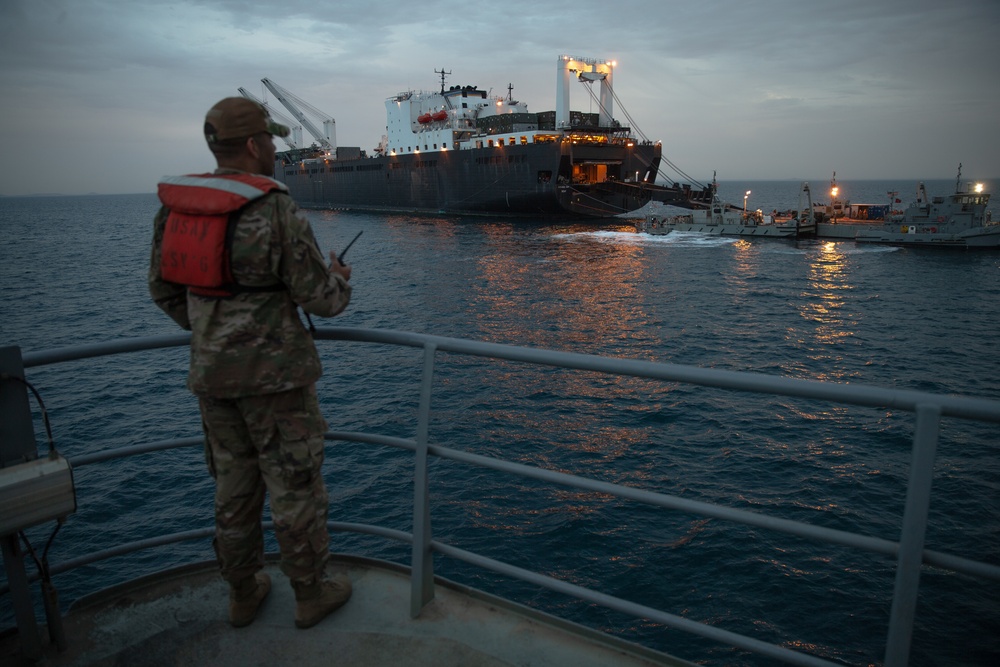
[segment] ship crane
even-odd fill
[[[602,127],[615,125],[613,114],[613,103],[617,103],[628,122],[630,130],[635,130],[643,141],[649,143],[648,139],[637,125],[624,107],[614,91],[613,82],[613,72],[617,62],[589,58],[560,55],[557,62],[557,71],[556,128],[563,129],[569,127],[570,121],[569,97],[571,80],[574,76],[582,83],[588,84],[585,88],[591,99],[597,103],[599,110],[598,124]],[[669,166],[683,178],[705,191],[708,187],[688,175],[666,157],[662,157],[661,162]],[[600,82],[599,98],[592,89],[593,82]],[[658,165],[658,174],[670,183],[671,181]]]
[[[287,146],[292,149],[296,149],[300,147],[302,143],[302,126],[284,116],[272,108],[264,101],[256,97],[245,89],[241,87],[237,89],[242,97],[249,99],[258,103],[265,107],[270,115],[277,121],[290,127],[291,131],[291,135],[282,139]]]
[[[625,108],[612,87],[609,83],[607,90],[611,97],[617,104],[622,113],[628,122],[628,127],[636,132],[641,140],[645,142],[651,142]],[[703,191],[707,191],[708,186],[698,181],[686,173],[678,166],[665,157],[661,157],[661,165],[665,164],[684,179]],[[597,103],[602,113],[611,119],[611,113],[596,96],[588,85],[586,89],[592,101]],[[580,73],[578,77],[581,82],[589,84],[598,79]],[[669,183],[672,181],[660,166],[657,174],[661,176]]]
[[[301,124],[317,141],[322,148],[332,154],[336,155],[336,144],[335,121],[332,117],[313,107],[277,84],[264,77],[262,83]],[[324,133],[320,131],[299,108],[300,106],[308,110],[315,116],[323,119]]]

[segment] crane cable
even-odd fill
[[[613,86],[607,85],[613,98],[632,129],[634,130],[643,141],[648,142],[648,138],[637,125],[615,92]],[[661,163],[664,163],[684,179],[693,185],[704,190],[706,185],[693,178],[674,163],[661,154]],[[593,102],[596,102],[601,111],[609,116],[611,115],[598,98],[593,91],[591,86],[587,85],[586,89]],[[657,172],[668,182],[672,180],[665,174],[661,168]],[[581,83],[593,83],[581,80]]]

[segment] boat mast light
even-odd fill
[[[976,183],[974,187],[974,189],[975,193],[979,194],[983,192],[984,186],[982,183]]]

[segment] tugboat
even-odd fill
[[[714,174],[711,188],[711,206],[706,209],[695,210],[687,214],[670,216],[649,214],[635,223],[638,232],[653,235],[664,235],[673,232],[692,232],[723,236],[745,236],[783,238],[798,238],[815,235],[816,227],[814,211],[809,184],[804,181],[801,186],[798,210],[783,216],[764,215],[760,210],[747,212],[745,202],[742,210],[722,201],[717,194],[718,187]]]
[[[903,211],[893,211],[892,200],[888,206],[842,204],[837,198],[839,191],[835,178],[831,181],[832,211],[817,226],[817,236],[824,238],[852,239],[857,242],[904,246],[976,248],[1000,248],[1000,223],[992,221],[992,213],[988,208],[990,194],[985,192],[982,183],[969,184],[962,188],[960,163],[954,193],[946,197],[939,196],[929,197],[923,182],[918,184],[916,200]]]
[[[337,147],[333,118],[325,117],[322,131],[301,112],[308,105],[266,78],[263,83],[318,141],[310,148],[293,149],[277,155],[275,177],[289,186],[290,193],[302,207],[444,214],[605,218],[637,210],[652,201],[686,205],[689,199],[707,199],[706,193],[678,184],[657,186],[662,146],[613,118],[615,95],[612,83],[616,62],[564,55],[557,57],[556,111],[530,113],[526,104],[513,98],[511,84],[506,97],[493,97],[473,84],[446,87],[445,70],[434,70],[442,78],[439,92],[405,91],[386,99],[387,131],[371,157],[359,147]],[[599,113],[570,111],[570,85],[573,79],[583,84]],[[590,89],[599,82],[599,95]]]

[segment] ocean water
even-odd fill
[[[521,345],[794,377],[1000,398],[1000,361],[995,338],[1000,316],[1000,251],[956,252],[859,246],[849,242],[721,239],[688,234],[653,237],[636,234],[624,220],[575,224],[309,211],[322,249],[338,249],[363,229],[347,260],[353,267],[354,301],[344,315],[322,324],[404,330]],[[442,355],[433,397],[431,440],[442,445],[696,499],[897,540],[914,422],[909,414],[748,395]],[[435,539],[677,614],[855,666],[881,663],[895,571],[890,559],[672,512],[437,461],[430,472]],[[0,198],[0,344],[18,344],[25,351],[178,331],[150,301],[144,284],[155,196]],[[179,348],[28,370],[44,398],[59,449],[68,456],[200,432],[196,403],[184,387],[187,351]],[[80,509],[61,529],[50,551],[51,562],[157,534],[211,525],[212,486],[200,449],[194,447],[76,470]],[[1000,461],[997,434],[987,426],[946,419],[938,449],[927,547],[996,563],[1000,558]],[[413,437],[419,386],[420,351],[349,343],[322,343],[325,376],[318,389],[331,428]],[[913,665],[993,665],[1000,654],[1000,586],[925,568],[911,654]],[[331,491],[331,519],[410,529],[411,465],[407,454],[354,443],[332,443],[324,471]],[[762,658],[438,558],[436,572],[706,665],[766,665]],[[191,543],[120,558],[55,577],[63,601],[138,573],[212,556],[208,543]],[[723,199],[766,210],[797,206],[797,182],[720,183]],[[335,535],[333,549],[407,562],[407,548],[365,536]],[[844,182],[845,199],[879,203],[893,190],[909,202],[916,182]],[[926,182],[930,195],[951,193],[955,181]],[[0,608],[0,628],[13,624],[6,602]],[[49,528],[30,531],[33,544],[43,545]]]

